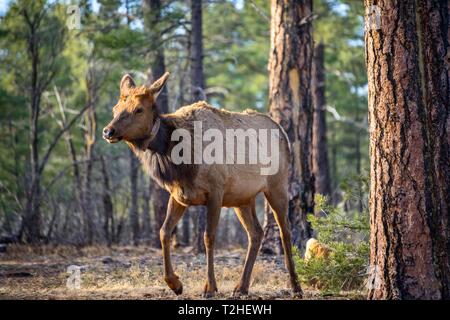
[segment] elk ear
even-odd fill
[[[158,96],[164,87],[164,86],[166,83],[170,73],[166,72],[157,80],[149,87],[149,91],[153,96],[154,100],[156,100]]]
[[[120,93],[126,95],[128,89],[134,88],[136,86],[134,81],[130,74],[125,74],[122,78],[120,84]]]

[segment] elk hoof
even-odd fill
[[[233,298],[239,298],[243,296],[247,296],[248,294],[248,287],[247,289],[242,287],[239,285],[237,285],[234,290],[233,293]]]
[[[216,295],[215,294],[218,290],[216,285],[211,285],[207,282],[205,285],[203,292],[202,297],[207,299],[212,298]]]
[[[295,286],[293,290],[293,297],[294,297],[298,299],[302,299],[303,297],[303,292],[301,288],[299,287],[301,286]]]
[[[215,296],[215,292],[205,292],[202,294],[202,298],[209,299],[214,297]]]
[[[166,277],[165,280],[170,289],[177,295],[178,295],[182,294],[183,290],[183,287],[181,282],[178,277],[178,276],[175,275],[171,277]]]

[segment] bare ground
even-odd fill
[[[66,247],[49,247],[9,246],[6,253],[0,253],[0,299],[201,299],[201,292],[205,282],[206,267],[204,255],[195,256],[189,248],[180,248],[173,251],[172,258],[176,271],[183,283],[184,293],[177,297],[166,285],[163,279],[161,250],[144,246],[134,247],[88,247],[84,248]],[[259,255],[253,273],[249,296],[242,299],[292,299],[288,285],[288,276],[281,256],[265,256]],[[240,248],[235,250],[217,251],[215,258],[215,271],[219,289],[216,299],[231,299],[233,290],[240,276],[246,252]],[[360,299],[355,293],[344,293],[338,296],[322,296],[318,291],[304,287],[304,299]],[[69,275],[67,269],[71,265],[81,266],[81,289],[70,289],[66,286]]]

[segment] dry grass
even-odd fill
[[[10,246],[7,253],[0,254],[0,299],[201,299],[200,295],[206,279],[205,260],[203,255],[196,256],[186,249],[177,249],[172,255],[175,268],[184,286],[184,293],[178,297],[167,287],[162,278],[162,260],[160,250],[143,246],[137,247],[90,247],[84,248],[43,246],[39,247],[21,246]],[[246,299],[292,299],[288,287],[288,276],[282,261],[282,257],[263,257],[259,256],[253,272],[250,294]],[[217,251],[215,259],[215,268],[219,291],[215,299],[230,299],[234,288],[239,279],[245,255],[244,250],[230,250],[228,251]],[[66,268],[70,265],[83,266],[81,274],[81,289],[67,289],[66,282],[69,275]],[[305,290],[305,298],[310,299],[324,298],[317,291]],[[354,298],[350,293],[337,297],[330,297],[339,299]]]

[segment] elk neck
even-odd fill
[[[176,128],[175,123],[167,116],[156,114],[155,122],[158,118],[160,122],[158,131],[153,138],[150,134],[146,138],[129,142],[128,144],[143,165],[145,171],[163,188],[174,183],[185,185],[189,185],[196,174],[196,168],[190,167],[190,165],[184,164],[175,165],[172,161],[170,156],[173,145],[171,138],[172,133]]]

